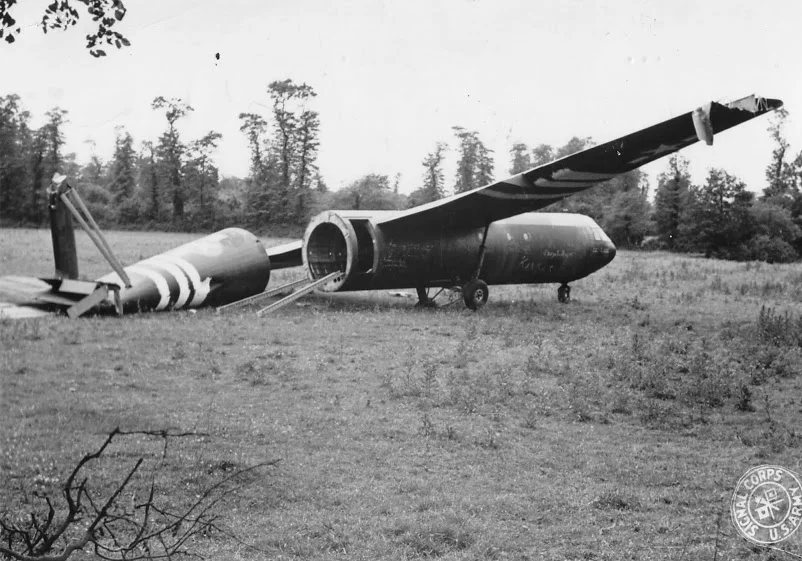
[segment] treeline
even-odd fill
[[[63,130],[68,114],[65,109],[55,108],[48,112],[46,124],[36,130],[30,127],[31,115],[23,106],[19,95],[0,96],[0,220],[7,225],[43,225],[47,219],[45,194],[55,173],[65,174],[77,189],[98,222],[105,226],[132,226],[174,229],[204,229],[225,218],[230,209],[225,192],[236,188],[231,182],[221,181],[212,154],[222,135],[212,130],[199,139],[186,142],[178,135],[177,122],[193,108],[178,99],[155,98],[152,103],[153,109],[164,114],[167,126],[165,131],[156,141],[143,141],[137,148],[131,134],[118,127],[112,160],[104,163],[94,152],[88,163],[78,163],[74,154],[63,154],[64,139]]]
[[[657,247],[676,251],[702,252],[707,256],[738,260],[759,260],[771,262],[785,262],[797,260],[802,254],[802,151],[794,157],[783,134],[783,129],[789,113],[782,107],[773,115],[769,128],[775,147],[765,173],[766,185],[759,197],[742,182],[722,169],[710,169],[704,185],[693,185],[688,172],[688,162],[676,154],[670,158],[667,170],[659,176],[652,217],[654,237],[648,247]]]
[[[178,132],[179,123],[193,108],[179,99],[155,98],[151,108],[165,117],[165,131],[157,139],[141,141],[137,146],[129,132],[119,127],[112,159],[105,163],[93,153],[88,163],[78,164],[74,154],[63,154],[64,138],[62,131],[68,112],[57,107],[47,113],[47,123],[36,130],[30,127],[30,115],[17,95],[0,96],[0,221],[6,225],[42,225],[46,222],[45,193],[54,172],[66,173],[102,226],[207,232],[224,226],[241,225],[262,232],[298,235],[311,216],[325,209],[391,210],[408,208],[486,185],[494,180],[494,156],[475,132],[453,126],[452,148],[443,140],[423,158],[419,187],[407,196],[399,192],[399,176],[369,174],[336,191],[329,190],[318,168],[320,117],[313,104],[317,95],[311,86],[286,80],[269,83],[270,114],[240,113],[240,129],[248,141],[251,163],[248,178],[221,177],[213,156],[222,135],[212,130],[199,139],[186,140]],[[782,130],[788,115],[784,108],[776,113],[768,128],[776,145],[766,173],[767,185],[759,198],[738,179],[720,169],[710,170],[704,185],[692,185],[687,162],[681,155],[673,154],[658,181],[653,202],[647,175],[636,169],[545,209],[554,212],[577,212],[593,217],[619,247],[643,247],[693,252],[730,259],[757,259],[776,262],[796,260],[802,252],[802,153],[793,158]],[[592,146],[592,138],[574,138],[562,146],[516,144],[510,149],[510,176]],[[457,169],[452,178],[445,178],[445,161],[452,151]]]
[[[65,144],[63,129],[69,113],[59,107],[47,112],[48,122],[37,130],[30,127],[31,116],[18,95],[0,96],[0,221],[6,225],[44,225],[47,219],[44,197],[54,173],[65,173],[101,226],[190,231],[203,231],[236,224],[274,233],[299,232],[311,216],[325,209],[401,209],[441,198],[447,194],[442,168],[449,146],[441,142],[424,160],[421,187],[408,196],[398,192],[400,176],[368,174],[336,192],[330,192],[317,166],[320,118],[313,106],[316,93],[312,87],[289,80],[271,82],[267,88],[271,109],[270,114],[240,113],[240,128],[250,146],[250,171],[247,178],[221,177],[213,156],[222,134],[211,130],[200,139],[186,140],[179,134],[179,124],[194,109],[180,99],[154,98],[151,108],[165,117],[165,131],[156,139],[141,141],[138,145],[123,127],[118,128],[112,159],[105,163],[94,152],[87,163],[78,163],[75,154],[62,152]],[[493,153],[482,144],[476,132],[453,127],[461,155],[452,191],[466,191],[493,181]]]

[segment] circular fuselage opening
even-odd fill
[[[334,272],[345,272],[347,267],[348,251],[345,238],[341,230],[335,224],[324,222],[314,228],[310,234],[306,246],[307,262],[313,278],[320,278]]]

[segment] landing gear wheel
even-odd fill
[[[489,292],[488,285],[483,281],[479,279],[468,282],[463,289],[463,298],[466,306],[472,310],[476,310],[482,307],[488,301]]]
[[[562,284],[558,289],[558,299],[560,303],[566,303],[570,301],[570,296],[571,290],[570,286],[566,284]]]

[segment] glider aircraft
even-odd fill
[[[714,135],[782,106],[782,100],[751,96],[727,103],[710,102],[693,111],[477,189],[402,211],[328,210],[311,219],[302,240],[266,249],[253,234],[238,228],[226,229],[124,268],[117,261],[78,196],[63,179],[53,186],[49,202],[56,269],[55,278],[0,277],[0,295],[16,305],[56,306],[74,317],[91,310],[114,309],[119,313],[229,305],[276,292],[268,289],[271,270],[304,265],[309,286],[326,292],[415,288],[421,305],[432,305],[429,289],[459,288],[466,306],[475,310],[487,302],[490,284],[556,283],[562,303],[570,298],[570,283],[601,269],[613,259],[617,250],[603,230],[589,217],[575,214],[534,212],[554,203],[700,141],[712,146]],[[95,281],[80,281],[71,218],[79,220],[115,271]]]

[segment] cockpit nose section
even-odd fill
[[[602,247],[600,248],[600,252],[605,258],[604,265],[609,264],[615,257],[617,252],[617,248],[607,235],[602,232],[603,236]]]
[[[594,248],[593,253],[600,259],[596,269],[604,267],[612,261],[616,255],[617,251],[616,247],[604,231],[594,222],[593,227]]]

